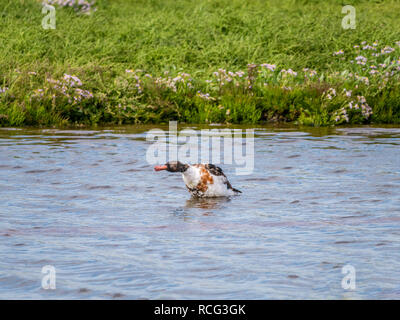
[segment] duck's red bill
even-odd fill
[[[159,166],[155,166],[154,169],[156,171],[167,170],[167,166],[165,165],[161,165]]]

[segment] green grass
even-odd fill
[[[400,1],[395,1],[243,0],[96,0],[96,11],[89,15],[77,14],[73,9],[56,7],[57,29],[43,30],[42,25],[41,0],[0,0],[0,88],[9,88],[0,95],[0,126],[148,123],[163,123],[173,120],[194,123],[255,123],[277,121],[319,126],[347,123],[400,123],[400,91],[398,65],[400,48],[396,43],[400,38]],[[342,5],[352,4],[357,10],[356,29],[343,30],[341,26]],[[386,45],[395,48],[394,52],[377,57],[370,55],[375,51],[353,49],[364,41],[370,45],[377,40],[379,51]],[[75,75],[82,81],[81,89],[94,96],[82,97],[69,82],[61,80],[64,74]],[[222,70],[217,77],[212,74],[220,69],[235,72],[242,70],[245,74],[227,82]],[[277,65],[274,73],[263,67],[249,68],[251,63],[258,64],[267,63]],[[366,56],[368,60],[365,66],[349,63],[358,55]],[[304,78],[303,68],[316,69],[317,75],[308,80]],[[357,96],[366,97],[365,108],[372,107],[372,115],[365,114]],[[280,69],[294,69],[299,75],[281,77]],[[369,77],[369,83],[350,77],[350,73]],[[369,75],[370,65],[378,65],[378,75]],[[327,98],[329,88],[334,88],[337,94],[331,99]],[[171,84],[171,80],[180,74],[184,81]],[[59,87],[65,86],[65,92],[54,87],[54,80],[60,81]],[[358,104],[358,109],[348,109],[351,101]],[[349,98],[343,92],[344,87],[353,92]],[[344,50],[344,55],[332,56],[338,50]],[[127,74],[127,69],[136,71]]]

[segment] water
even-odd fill
[[[365,127],[333,129],[255,128],[255,169],[252,175],[237,176],[233,165],[222,165],[233,186],[243,191],[242,195],[226,199],[191,200],[179,174],[155,172],[145,160],[145,153],[151,143],[144,139],[150,127],[122,127],[114,129],[84,130],[27,129],[0,129],[0,298],[43,299],[165,299],[371,299],[400,299],[400,128],[388,127],[383,128]],[[56,290],[42,289],[42,268],[47,264],[56,268]],[[356,273],[356,290],[342,289],[342,268],[346,265],[354,266]]]

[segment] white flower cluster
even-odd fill
[[[4,93],[10,89],[7,87],[5,87],[1,88],[0,86],[0,94]]]
[[[46,79],[50,87],[43,89],[36,89],[34,92],[33,97],[38,98],[42,98],[45,96],[45,92],[49,89],[53,90],[68,98],[68,102],[74,104],[86,99],[90,99],[94,97],[90,91],[79,88],[78,87],[82,86],[82,81],[77,77],[73,75],[64,74],[63,78],[61,80],[57,80],[50,78]],[[52,97],[54,98],[57,96],[53,93]]]
[[[326,94],[326,98],[330,100],[332,100],[332,98],[336,96],[336,90],[334,88],[330,88],[324,93]]]
[[[291,69],[287,69],[289,70],[282,69],[281,72],[283,75],[287,75],[287,74],[291,75],[295,77],[297,76],[297,72],[296,72]]]
[[[179,83],[185,85],[189,88],[193,88],[192,81],[193,80],[190,75],[190,74],[185,73],[181,72],[174,78],[170,77],[165,78],[161,77],[155,78],[154,82],[155,84],[165,86],[171,89],[175,92],[177,92],[177,87]]]
[[[205,94],[200,91],[199,92],[198,90],[197,95],[204,100],[209,101],[213,101],[216,99],[212,97],[211,97],[209,93],[207,93]]]
[[[261,67],[269,69],[271,71],[275,71],[276,67],[276,65],[272,64],[265,63],[260,65]]]
[[[44,0],[43,3],[46,4],[53,5],[57,5],[61,7],[70,7],[74,8],[76,12],[82,13],[85,14],[89,14],[97,10],[94,6],[95,5],[95,1],[90,2],[86,0]]]

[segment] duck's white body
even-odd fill
[[[196,197],[216,197],[231,196],[241,191],[239,191],[233,188],[224,174],[221,169],[213,165],[209,164],[197,164],[195,165],[189,165],[188,169],[182,173],[183,180],[186,186],[191,194]]]

